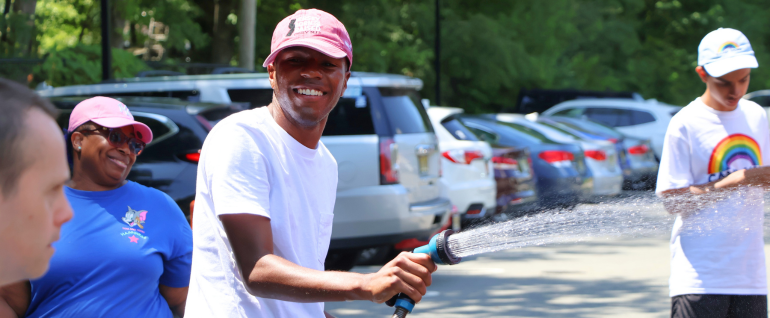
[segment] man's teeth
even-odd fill
[[[311,89],[298,89],[298,91],[299,93],[304,95],[319,96],[323,95],[323,93],[319,91]]]

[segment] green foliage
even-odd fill
[[[761,67],[753,71],[750,90],[770,88],[770,29],[770,6],[759,0],[489,0],[480,1],[441,0],[441,78],[436,80],[434,71],[435,9],[433,0],[258,0],[256,59],[257,71],[269,52],[273,29],[278,22],[300,8],[318,8],[333,14],[344,23],[351,36],[354,49],[353,71],[387,72],[414,76],[424,80],[423,96],[434,100],[435,83],[441,83],[442,104],[464,108],[470,112],[493,112],[514,106],[520,88],[529,88],[633,91],[668,103],[684,105],[703,92],[704,86],[695,73],[698,44],[704,35],[719,27],[732,27],[742,31],[749,37]],[[38,67],[35,78],[46,78],[53,85],[99,82],[98,50],[94,47],[100,43],[98,0],[38,0],[34,28],[28,27],[23,17],[8,16],[0,18],[0,30],[6,30],[10,22],[12,41],[0,41],[0,56],[21,56],[38,57],[51,53],[43,66]],[[181,71],[187,57],[194,62],[213,62],[214,43],[231,46],[226,50],[218,50],[220,60],[237,61],[238,34],[222,41],[222,32],[214,33],[215,20],[225,18],[230,31],[238,20],[239,0],[111,0],[119,16],[133,24],[149,24],[151,18],[170,26],[169,39],[163,43],[167,50],[163,63]],[[114,50],[116,77],[131,76],[142,66],[119,50]],[[126,37],[135,46],[141,46],[147,38],[135,29]],[[227,11],[214,18],[215,3]],[[31,36],[38,38],[32,45],[22,45]]]
[[[97,45],[78,44],[75,46],[51,52],[43,64],[34,69],[35,78],[45,79],[49,85],[56,86],[87,84],[97,83],[101,81],[101,47]],[[134,77],[139,72],[150,68],[141,60],[135,57],[130,53],[122,50],[113,50],[112,55],[112,67],[116,78]]]
[[[195,19],[205,14],[201,9],[192,2],[188,0],[166,0],[162,1],[148,0],[123,0],[127,2],[124,17],[132,23],[137,23],[147,25],[151,19],[162,22],[170,27],[170,33],[167,41],[163,43],[165,47],[176,51],[178,57],[184,55],[185,47],[186,43],[195,48],[205,48],[210,42],[212,35],[207,33],[208,30],[204,31]],[[136,42],[142,42],[146,39],[140,35]]]
[[[6,15],[0,15],[0,57],[26,57],[34,52],[34,43],[32,43],[34,38],[34,22],[30,16],[22,13],[16,13],[12,12]]]
[[[100,33],[99,4],[98,0],[38,0],[36,7],[35,24],[38,31],[37,38],[40,44],[39,54],[44,54],[48,52],[74,46],[80,43],[88,45],[100,43],[101,39]]]

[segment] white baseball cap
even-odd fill
[[[702,40],[698,48],[698,65],[703,66],[708,74],[714,77],[720,77],[736,70],[747,68],[758,68],[758,63],[748,39],[743,33],[737,30],[728,28],[720,28],[707,34]]]

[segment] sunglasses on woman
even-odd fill
[[[114,147],[121,147],[127,144],[131,152],[137,155],[141,154],[146,145],[145,143],[134,137],[130,137],[125,134],[121,128],[114,128],[101,127],[94,129],[85,129],[81,131],[95,132],[103,136],[105,136],[109,143]]]

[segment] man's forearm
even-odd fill
[[[694,212],[721,200],[725,192],[729,191],[730,187],[724,183],[720,183],[722,180],[699,185],[694,185],[683,188],[664,191],[662,194],[664,207],[670,214],[680,214],[685,215],[689,213]]]
[[[255,296],[294,302],[314,302],[360,300],[370,300],[363,288],[366,276],[362,274],[346,272],[320,271],[302,267],[278,256],[271,254],[262,257],[258,260],[245,282],[250,293]]]
[[[684,188],[668,190],[662,193],[664,206],[668,212],[673,214],[678,213],[686,214],[703,208],[725,199],[726,195],[741,186],[753,185],[770,188],[770,166],[746,170],[740,170],[732,173],[726,177],[719,180],[699,185],[694,185]]]
[[[747,185],[763,187],[766,190],[770,190],[770,166],[765,166],[756,168],[744,170],[745,179],[744,183]]]

